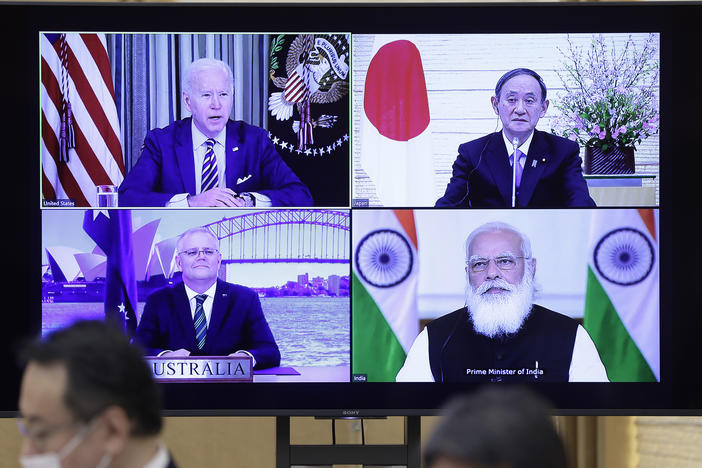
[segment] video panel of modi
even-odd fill
[[[352,306],[352,381],[453,382],[660,382],[659,226],[657,209],[527,210],[406,210],[376,209],[353,211]]]

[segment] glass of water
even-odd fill
[[[97,185],[97,207],[118,207],[118,195],[117,186],[113,185]]]

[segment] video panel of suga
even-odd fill
[[[42,331],[44,335],[80,319],[104,319],[122,329],[156,363],[162,367],[165,360],[191,363],[197,356],[251,358],[253,382],[349,382],[350,370],[350,326],[349,259],[350,214],[348,210],[287,209],[283,210],[42,210]],[[215,365],[171,378],[185,380],[228,380],[224,374],[217,377]]]
[[[41,33],[41,207],[276,207],[349,207],[349,34],[107,34]]]
[[[605,206],[659,206],[659,188],[659,108],[660,33],[611,33],[603,34],[571,34],[353,35],[353,105],[354,125],[352,206],[413,207],[554,208]]]

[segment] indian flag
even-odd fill
[[[415,43],[402,37],[380,35],[375,37],[372,53],[364,84],[363,111],[360,117],[360,164],[375,185],[377,195],[384,206],[433,206],[435,201],[429,105],[427,90],[420,52]]]
[[[352,370],[354,381],[363,380],[378,382],[394,381],[397,373],[403,364],[409,349],[418,333],[418,319],[416,299],[418,270],[417,259],[417,238],[413,210],[358,210],[353,213],[353,229],[352,238],[354,249],[352,281]]]
[[[611,381],[660,381],[659,275],[658,210],[623,209],[619,210],[597,210],[593,212],[591,222],[588,273],[585,306],[584,325],[594,340]]]

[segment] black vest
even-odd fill
[[[531,311],[519,332],[507,336],[492,338],[476,333],[468,313],[465,307],[432,321],[427,325],[430,365],[435,381],[466,382],[529,382],[550,381],[567,382],[578,323],[570,318],[534,304]]]

